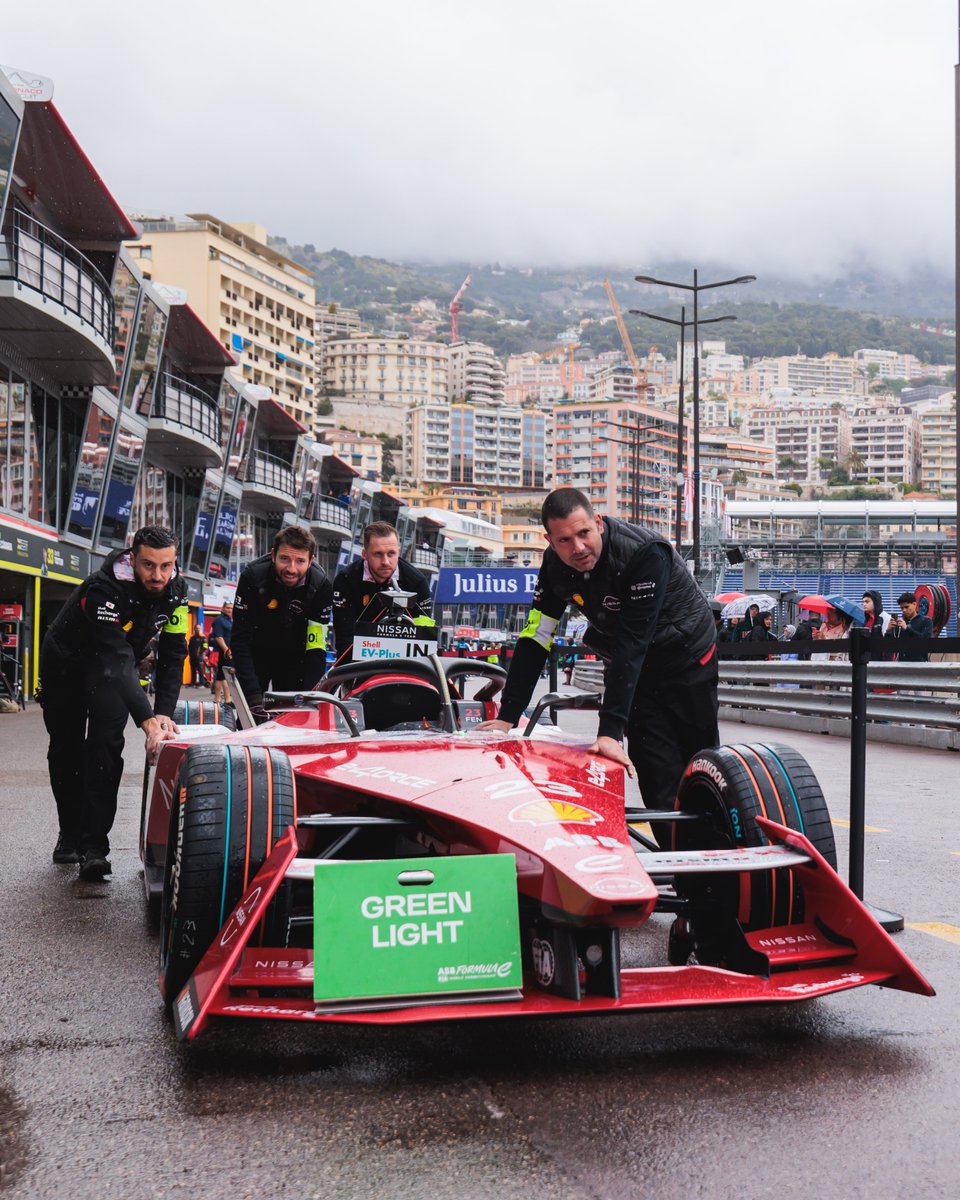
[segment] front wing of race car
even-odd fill
[[[313,878],[316,862],[298,858],[297,830],[292,826],[274,847],[172,1005],[176,1031],[181,1040],[191,1040],[203,1031],[210,1017],[244,1017],[385,1025],[496,1017],[587,1015],[706,1006],[805,1000],[869,983],[932,996],[933,989],[804,835],[770,821],[757,818],[771,845],[743,850],[712,850],[642,856],[651,877],[767,870],[790,866],[802,885],[806,904],[803,922],[744,933],[734,968],[697,965],[622,968],[613,995],[587,993],[577,1000],[542,989],[529,969],[520,988],[499,992],[431,996],[411,995],[333,1003],[314,999],[313,951],[274,947],[256,945],[265,912],[284,880]]]

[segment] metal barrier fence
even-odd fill
[[[868,729],[885,729],[889,740],[899,740],[910,745],[932,745],[931,737],[941,737],[944,747],[960,750],[960,662],[883,662],[881,655],[899,653],[953,655],[960,653],[960,638],[910,638],[909,648],[893,637],[874,639],[863,629],[851,629],[847,638],[828,643],[804,642],[797,645],[809,659],[787,662],[778,657],[791,643],[744,643],[719,645],[721,715],[728,718],[754,711],[756,724],[787,724],[811,730],[820,726],[798,722],[847,722],[850,739],[850,839],[848,881],[851,890],[863,900],[866,751]],[[580,663],[574,670],[573,683],[590,690],[602,689],[602,663]],[[904,927],[901,915],[875,910],[876,916],[890,932]],[[822,655],[848,654],[848,661],[826,661]],[[556,654],[551,656],[551,685],[556,686]],[[777,659],[768,659],[773,645],[778,645]]]

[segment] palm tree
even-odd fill
[[[845,465],[851,477],[852,478],[865,471],[866,466],[866,462],[859,450],[853,448],[848,453],[845,460]]]

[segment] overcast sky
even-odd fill
[[[52,77],[56,104],[119,202],[130,210],[208,211],[228,220],[256,220],[289,240],[392,258],[499,260],[516,265],[597,262],[638,266],[673,256],[797,274],[828,273],[859,260],[890,270],[931,264],[949,272],[953,262],[953,84],[958,20],[955,0],[655,0],[405,0],[241,0],[122,6],[101,0],[39,0],[4,7],[2,61]]]

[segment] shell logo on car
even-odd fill
[[[584,806],[566,801],[541,799],[527,802],[516,807],[509,813],[509,820],[513,823],[522,823],[537,826],[559,822],[586,825],[596,825],[604,820],[602,815]]]

